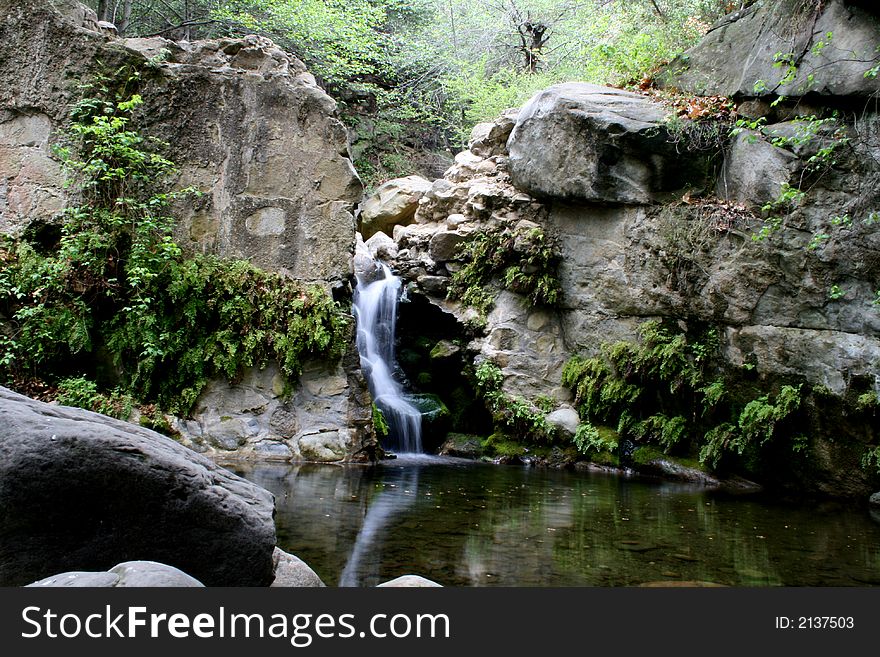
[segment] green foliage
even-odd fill
[[[503,376],[500,368],[489,360],[479,364],[474,373],[475,387],[479,395],[484,401],[488,410],[492,413],[495,426],[500,433],[528,444],[539,442],[551,442],[555,436],[555,428],[547,422],[543,412],[525,399],[507,394],[502,390]]]
[[[196,256],[168,267],[150,288],[142,305],[131,305],[107,323],[107,345],[126,369],[129,386],[142,398],[155,399],[172,412],[186,413],[208,380],[217,376],[233,378],[246,366],[262,367],[276,360],[286,376],[292,378],[301,373],[303,361],[312,354],[332,360],[340,357],[344,346],[345,322],[336,303],[320,287],[306,287],[279,275],[259,270],[245,261],[227,261],[208,256]]]
[[[669,417],[661,413],[649,416],[649,417],[634,424],[631,431],[634,436],[641,440],[655,440],[662,446],[665,451],[669,451],[686,436],[687,428],[687,419],[680,415]]]
[[[389,428],[387,422],[381,409],[374,403],[372,405],[372,420],[374,429],[378,438],[381,439],[387,437],[389,432]]]
[[[832,300],[837,300],[841,299],[846,296],[846,291],[842,289],[839,285],[835,284],[829,287],[828,298]]]
[[[76,377],[59,380],[56,400],[59,404],[78,407],[121,419],[128,419],[132,411],[133,403],[131,396],[124,393],[117,389],[108,394],[100,393],[95,383],[84,377]]]
[[[746,449],[758,450],[769,440],[782,433],[780,426],[795,415],[801,404],[801,387],[783,386],[775,396],[763,395],[744,403],[731,399],[723,378],[713,377],[712,362],[718,350],[718,335],[711,329],[696,337],[673,331],[661,322],[653,321],[640,326],[640,343],[620,342],[603,345],[598,356],[590,358],[574,356],[564,365],[562,383],[574,391],[576,404],[583,423],[575,442],[581,452],[602,450],[595,427],[601,424],[616,426],[621,439],[628,439],[639,445],[656,445],[665,452],[688,451],[692,446],[699,451],[701,462],[717,467],[724,453],[743,454]]]
[[[586,455],[589,454],[616,453],[619,443],[619,436],[616,432],[595,426],[588,421],[584,421],[579,425],[574,437],[573,441],[579,452]]]
[[[863,455],[861,459],[861,465],[865,470],[874,468],[879,475],[880,473],[880,446],[876,446],[874,447],[870,447]]]
[[[539,228],[516,228],[509,225],[501,225],[481,232],[461,247],[460,255],[464,261],[464,266],[453,274],[447,298],[460,300],[464,305],[474,307],[483,315],[487,314],[494,302],[493,284],[526,297],[532,304],[540,306],[556,306],[561,298],[561,289],[557,276],[560,253],[554,242]]]
[[[770,403],[768,395],[762,396],[749,402],[739,415],[738,425],[739,429],[746,441],[757,440],[759,444],[763,444],[772,438],[777,424],[788,417],[791,413],[799,408],[801,403],[801,386],[794,387],[787,385],[781,388],[775,399],[775,403]]]
[[[222,3],[213,12],[213,17],[239,27],[244,33],[265,33],[307,63],[312,71],[327,83],[336,84],[375,74],[386,63],[385,52],[393,43],[383,29],[386,21],[386,3],[363,0],[348,0],[344,2],[332,0],[240,0]]]
[[[880,401],[876,392],[872,390],[860,395],[857,400],[856,407],[861,411],[872,411],[880,407]]]
[[[0,315],[9,319],[2,324],[0,375],[11,384],[40,379],[50,383],[68,378],[61,390],[66,399],[94,408],[92,384],[76,376],[95,369],[95,353],[102,348],[114,359],[125,394],[156,403],[171,412],[186,413],[208,380],[216,376],[236,377],[245,366],[263,366],[276,359],[287,377],[297,376],[306,357],[336,358],[341,354],[346,325],[340,310],[323,289],[304,287],[279,275],[258,270],[246,261],[227,261],[204,255],[185,258],[172,238],[173,219],[167,214],[170,201],[193,191],[161,192],[174,165],[155,151],[163,145],[130,128],[133,112],[142,101],[136,94],[121,99],[102,84],[97,89],[107,95],[84,99],[75,106],[66,144],[56,150],[72,176],[71,183],[79,203],[65,210],[59,243],[39,251],[25,241],[7,240],[0,248]]]
[[[814,115],[800,116],[789,124],[794,130],[790,133],[782,134],[777,131],[770,132],[763,117],[756,120],[741,119],[737,120],[730,136],[749,130],[749,141],[765,140],[779,148],[785,148],[797,153],[810,152],[804,165],[798,184],[782,183],[778,197],[762,206],[764,222],[760,230],[751,237],[756,241],[764,241],[782,227],[786,218],[802,204],[807,194],[807,177],[821,175],[830,168],[836,165],[841,151],[851,141],[836,111],[831,117],[821,118]],[[807,250],[816,250],[830,235],[821,232],[813,236]],[[832,226],[847,226],[851,224],[851,219],[843,217],[833,217]]]
[[[536,405],[539,409],[545,413],[551,413],[557,405],[557,402],[551,397],[547,395],[541,394],[536,397],[534,401]]]

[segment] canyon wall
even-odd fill
[[[167,143],[166,156],[179,166],[175,187],[196,187],[203,195],[175,202],[176,240],[185,251],[215,254],[225,258],[246,258],[258,267],[317,285],[342,298],[349,297],[355,239],[354,209],[363,189],[349,157],[346,130],[336,116],[336,103],[320,88],[301,62],[262,37],[176,43],[158,37],[121,39],[99,28],[93,12],[72,0],[2,0],[0,34],[6,45],[0,59],[0,233],[38,235],[42,227],[57,224],[66,201],[65,174],[50,148],[59,141],[73,104],[89,93],[82,85],[108,83],[144,97],[134,117],[135,127]],[[349,354],[341,363],[312,363],[292,394],[283,394],[276,371],[247,372],[239,383],[214,382],[197,405],[193,418],[175,423],[188,443],[200,450],[281,458],[364,459],[373,441],[368,399],[351,338]]]

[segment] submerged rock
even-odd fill
[[[438,395],[424,393],[423,394],[405,395],[406,401],[416,408],[421,415],[421,434],[423,448],[429,452],[435,451],[446,435],[450,427],[450,412]]]
[[[275,543],[274,500],[269,492],[229,472],[163,435],[88,411],[46,404],[0,388],[0,549],[0,584],[17,586],[50,574],[71,570],[102,570],[123,559],[156,561],[179,568],[209,586],[265,586],[273,580],[272,555]]]
[[[470,459],[478,459],[482,457],[484,450],[482,445],[483,439],[479,436],[467,434],[455,433],[449,433],[438,451],[438,455]]]

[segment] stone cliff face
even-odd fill
[[[93,12],[71,0],[2,0],[0,33],[6,45],[0,63],[0,232],[16,233],[55,222],[65,202],[64,175],[50,151],[73,103],[83,95],[80,85],[102,76],[139,74],[131,89],[145,99],[136,116],[140,129],[169,143],[168,157],[179,166],[178,187],[193,186],[204,192],[202,198],[178,203],[176,240],[186,250],[247,259],[257,266],[330,289],[348,290],[355,241],[354,208],[363,188],[348,156],[346,130],[335,116],[335,102],[320,89],[302,63],[262,37],[186,43],[160,39],[118,39],[99,30]],[[314,364],[297,387],[293,398],[306,395],[310,411],[299,412],[303,405],[280,398],[281,387],[270,372],[249,372],[240,386],[217,382],[201,403],[193,422],[181,422],[179,427],[196,448],[212,451],[236,450],[282,458],[317,457],[336,461],[362,451],[372,440],[369,405],[356,357],[348,356],[343,365]],[[252,378],[266,381],[250,387]]]
[[[546,394],[565,404],[567,391],[560,386],[562,364],[573,353],[595,354],[602,343],[636,339],[636,327],[648,318],[677,321],[681,327],[712,326],[718,331],[723,367],[769,387],[803,383],[814,394],[810,425],[810,468],[796,483],[808,489],[849,496],[867,492],[877,479],[859,460],[878,439],[872,414],[857,419],[851,411],[856,396],[880,392],[880,314],[872,301],[880,284],[880,233],[874,224],[880,207],[878,118],[870,109],[838,117],[834,134],[827,128],[810,139],[790,138],[804,127],[794,100],[775,109],[724,79],[715,86],[691,85],[691,91],[739,94],[743,114],[766,108],[763,129],[739,133],[726,148],[717,171],[685,157],[669,145],[681,140],[666,109],[640,95],[577,84],[562,85],[541,92],[519,111],[475,128],[470,146],[419,201],[414,223],[371,238],[363,248],[389,259],[410,282],[409,290],[465,324],[474,312],[445,297],[450,275],[463,265],[455,246],[500,223],[534,222],[555,236],[563,254],[558,273],[563,293],[559,309],[535,308],[519,295],[504,291],[497,297],[483,333],[468,345],[469,359],[490,359],[502,368],[505,391],[533,400]],[[741,51],[761,51],[781,18],[773,2],[746,11],[765,28],[727,43],[738,25],[716,28],[693,53],[685,80],[705,80],[696,65],[706,56],[714,68],[742,64]],[[867,58],[858,73],[821,84],[825,100],[809,99],[809,110],[848,105],[875,92],[875,80],[864,75],[880,41],[876,20],[862,16],[854,31]],[[762,227],[761,207],[775,204],[786,187],[805,190],[782,224],[762,242],[751,239]],[[834,2],[812,19],[832,31],[860,12]],[[842,71],[849,65],[847,50],[825,51],[823,68]],[[832,154],[817,173],[810,158],[831,145]],[[834,43],[855,46],[844,33]]]
[[[316,84],[302,63],[281,51],[266,39],[253,36],[238,40],[175,43],[162,39],[117,39],[85,27],[84,8],[72,2],[4,2],[2,35],[9,47],[4,54],[0,78],[3,99],[2,148],[10,150],[0,221],[5,232],[14,231],[28,221],[51,220],[62,202],[62,177],[47,148],[81,92],[79,85],[94,80],[97,75],[113,76],[124,64],[143,78],[136,89],[145,99],[139,115],[148,132],[170,143],[169,157],[181,167],[179,185],[191,185],[206,192],[200,203],[182,207],[177,237],[182,246],[227,257],[245,257],[261,268],[282,272],[298,279],[333,284],[347,283],[354,243],[353,207],[360,197],[362,187],[348,157],[345,127],[334,117],[335,103]]]

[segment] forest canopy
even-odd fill
[[[463,147],[472,126],[524,101],[536,91],[556,83],[575,80],[622,86],[639,81],[661,64],[696,42],[715,20],[747,3],[725,0],[535,0],[255,0],[89,0],[101,19],[115,23],[121,36],[160,36],[178,40],[264,34],[304,61],[321,85],[337,100],[351,133],[356,167],[369,185],[391,177],[416,172],[439,174],[449,157]]]

